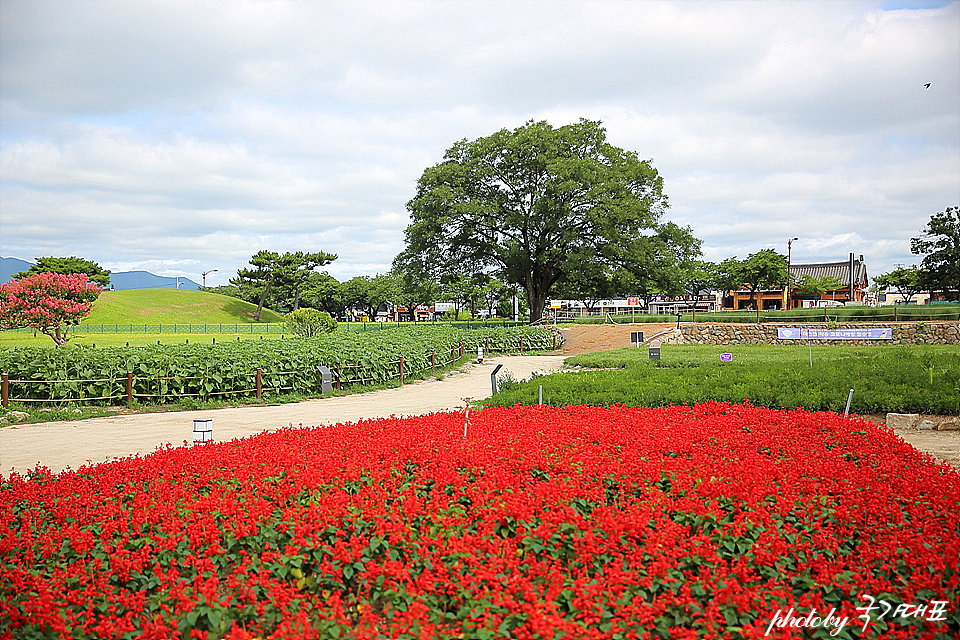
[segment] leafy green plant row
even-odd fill
[[[542,385],[544,402],[555,405],[616,405],[655,407],[676,404],[693,404],[708,401],[741,402],[746,399],[755,405],[777,408],[844,411],[850,389],[854,389],[850,412],[861,413],[911,412],[953,415],[960,413],[960,346],[906,345],[875,347],[748,345],[728,346],[662,345],[660,361],[649,359],[648,349],[630,348],[568,358],[565,363],[597,370],[556,374],[517,384],[509,384],[489,402],[499,406],[537,403]],[[732,361],[720,361],[722,352],[731,353]]]
[[[318,389],[321,382],[318,366],[325,366],[340,374],[341,384],[378,384],[399,377],[399,359],[404,358],[404,377],[416,377],[433,368],[451,362],[451,347],[463,343],[465,354],[474,353],[479,343],[491,352],[517,352],[521,348],[532,351],[550,349],[555,344],[552,332],[533,327],[462,329],[445,325],[422,325],[394,330],[354,333],[338,332],[315,338],[233,342],[211,345],[158,345],[142,348],[113,347],[96,349],[81,347],[54,349],[31,347],[0,352],[0,371],[9,375],[9,398],[19,400],[58,401],[88,399],[103,403],[125,397],[128,371],[134,375],[134,397],[169,398],[194,397],[202,399],[233,393],[249,393],[256,386],[256,369],[263,371],[263,385],[269,389],[309,393]],[[458,359],[461,352],[457,348],[452,359]]]

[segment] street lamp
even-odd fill
[[[213,269],[202,273],[202,288],[206,290],[206,284],[205,280],[207,275],[218,271],[218,269]]]
[[[791,265],[791,256],[792,242],[799,239],[798,236],[788,240],[788,263],[787,286],[787,309],[788,311],[792,309],[792,298],[791,275],[790,269]]]

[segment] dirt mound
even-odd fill
[[[567,327],[561,326],[560,329],[565,339],[564,346],[557,352],[562,355],[578,355],[598,351],[617,349],[636,345],[631,342],[631,332],[642,332],[646,342],[652,337],[662,331],[677,327],[675,324],[635,323],[637,324],[616,324],[574,325]]]

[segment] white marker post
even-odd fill
[[[213,441],[212,432],[212,419],[194,419],[193,424],[193,445],[211,442]]]

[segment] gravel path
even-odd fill
[[[364,418],[419,415],[463,407],[465,398],[479,400],[491,396],[490,375],[497,364],[504,364],[501,374],[508,369],[516,379],[528,379],[533,372],[545,372],[562,368],[564,356],[504,356],[486,359],[482,364],[469,364],[439,380],[420,381],[397,388],[272,406],[124,415],[83,420],[16,425],[0,428],[0,473],[6,477],[13,470],[22,473],[41,465],[53,472],[119,457],[147,454],[169,443],[178,446],[192,439],[193,420],[212,418],[214,440],[224,441],[295,425],[309,426],[357,421]]]

